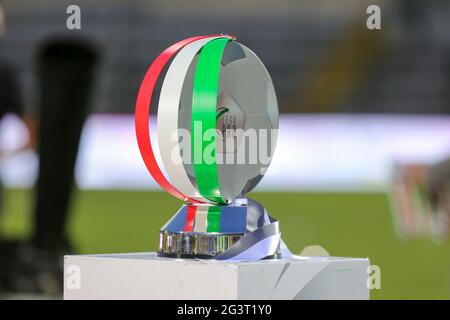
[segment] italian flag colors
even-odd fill
[[[187,211],[186,222],[183,229],[184,232],[221,232],[221,207],[217,206],[188,206]]]
[[[213,35],[193,37],[181,41],[174,44],[161,53],[154,61],[146,73],[141,85],[136,103],[135,123],[138,145],[146,167],[155,180],[165,191],[182,200],[192,204],[202,204],[223,205],[228,203],[230,199],[224,199],[220,191],[218,168],[216,161],[209,161],[204,159],[205,154],[216,156],[216,136],[211,137],[210,141],[203,141],[205,132],[215,131],[220,67],[223,53],[228,42],[235,40],[233,36]],[[198,59],[195,71],[192,100],[192,110],[191,153],[194,160],[195,184],[191,181],[184,167],[179,150],[178,141],[172,140],[172,134],[178,130],[179,107],[183,85],[187,71],[198,55]],[[220,208],[209,205],[207,210],[203,208],[189,209],[185,230],[216,232],[220,229]],[[158,143],[161,159],[158,163],[152,143],[149,126],[149,114],[155,85],[166,66],[168,66],[159,98],[157,126],[158,135]],[[201,123],[201,130],[194,130],[194,123]],[[166,170],[166,175],[161,169],[162,164]],[[209,152],[204,152],[207,147]]]
[[[246,232],[247,224],[247,206],[243,205],[235,205],[231,204],[226,206],[202,205],[184,205],[162,229],[168,232],[175,233],[183,232],[190,233],[211,233],[234,234],[243,234]]]

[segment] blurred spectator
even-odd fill
[[[29,139],[27,144],[21,148],[8,153],[0,151],[0,160],[13,154],[34,146],[35,144],[35,129],[34,121],[23,114],[23,102],[21,89],[17,79],[15,70],[8,62],[0,60],[0,121],[6,113],[12,113],[18,115],[24,122],[29,132]],[[8,281],[8,275],[6,271],[8,268],[8,262],[11,255],[11,243],[1,240],[0,241],[0,288],[5,286]],[[0,1],[0,38],[5,31],[5,16],[2,4]],[[0,185],[0,210],[2,203],[2,190]]]
[[[94,47],[89,43],[79,39],[62,38],[47,40],[39,49],[36,56],[36,76],[39,101],[35,118],[39,119],[38,138],[39,170],[33,212],[33,233],[31,241],[0,241],[0,286],[9,292],[27,292],[57,294],[62,291],[62,254],[72,250],[65,236],[65,230],[74,178],[74,169],[82,127],[87,114],[98,56]],[[22,105],[19,87],[10,66],[0,63],[0,117],[7,112],[13,112],[22,116]],[[29,146],[34,144],[34,122],[25,118],[25,122],[31,133]]]
[[[447,216],[447,232],[450,233],[450,158],[449,158],[434,165],[429,169],[428,180],[428,187],[430,192],[431,203],[434,208],[441,208]]]
[[[39,86],[39,116],[41,125],[39,129],[39,155],[40,161],[34,212],[35,231],[33,241],[38,248],[51,252],[56,252],[60,246],[64,235],[64,228],[67,216],[74,177],[74,169],[82,127],[88,112],[89,99],[91,95],[94,78],[94,71],[98,58],[96,51],[91,44],[78,39],[55,39],[44,44],[40,49],[37,56],[37,75]]]

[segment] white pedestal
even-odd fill
[[[64,260],[64,299],[238,299],[369,299],[369,291],[367,284],[369,260],[360,258],[316,257],[301,257],[297,259],[265,260],[253,262],[224,262],[183,259],[160,258],[154,253],[135,253],[129,254],[83,255],[66,256]]]

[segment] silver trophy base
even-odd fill
[[[166,231],[160,231],[160,240],[157,255],[161,257],[182,258],[212,259],[227,250],[241,239],[245,234],[232,234],[212,233],[182,232],[174,233]],[[280,249],[278,248],[275,254],[267,257],[264,259],[276,259],[281,257]]]
[[[166,231],[161,231],[159,245],[158,256],[181,258],[213,258],[222,253],[228,249],[242,238],[245,234],[232,234],[212,233],[184,232],[174,233]]]

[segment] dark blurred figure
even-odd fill
[[[11,113],[20,117],[27,127],[29,134],[29,139],[27,144],[20,148],[7,153],[0,150],[0,159],[11,155],[35,146],[35,122],[32,118],[24,116],[23,107],[23,99],[21,88],[18,79],[16,70],[10,64],[5,61],[0,61],[0,121],[6,113]],[[16,247],[13,243],[0,239],[0,290],[6,286],[7,287],[9,276],[8,270],[13,256],[15,256]],[[5,31],[5,18],[2,4],[0,1],[0,40]],[[2,189],[0,184],[0,212],[2,208]]]
[[[38,139],[39,171],[34,204],[34,232],[30,242],[24,243],[19,242],[12,246],[6,266],[7,270],[4,283],[7,291],[57,294],[62,292],[62,255],[72,251],[70,244],[65,236],[66,226],[74,179],[74,170],[82,128],[87,115],[98,57],[97,50],[89,43],[80,39],[62,38],[48,41],[39,48],[36,57],[36,75],[38,94],[38,114],[39,118]]]
[[[41,125],[39,127],[39,144],[38,149],[40,162],[34,216],[36,229],[33,238],[33,242],[36,247],[49,252],[55,252],[60,246],[63,240],[67,215],[74,178],[74,169],[82,127],[87,115],[89,102],[93,85],[95,68],[98,58],[96,51],[92,45],[80,40],[63,39],[47,42],[40,50],[37,56],[37,75],[39,87],[39,116]]]
[[[20,148],[15,150],[10,150],[6,152],[0,149],[0,159],[11,156],[16,153],[35,146],[35,122],[30,118],[25,116],[23,112],[22,95],[19,84],[17,80],[15,68],[6,62],[0,60],[0,120],[8,113],[14,114],[20,117],[27,127],[29,135],[29,139],[27,144]],[[2,195],[1,184],[0,187],[0,214],[2,207]]]
[[[29,142],[21,148],[12,152],[13,153],[19,152],[30,147],[35,147],[35,122],[31,117],[26,117],[23,111],[23,98],[18,79],[16,76],[17,73],[15,69],[12,65],[5,61],[0,61],[0,121],[6,113],[12,113],[18,115],[24,122],[29,132]],[[6,29],[5,17],[3,7],[0,0],[0,40]],[[7,155],[0,150],[0,158]]]
[[[429,168],[428,177],[428,187],[430,191],[431,202],[434,208],[439,208],[446,213],[447,217],[447,234],[450,235],[450,158],[448,158],[434,165]]]

